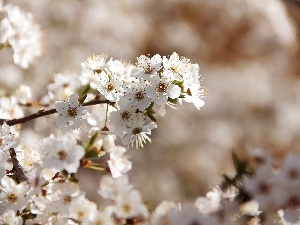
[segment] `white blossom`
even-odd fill
[[[81,87],[80,77],[76,74],[70,73],[58,73],[53,76],[53,82],[47,85],[48,94],[51,100],[61,100],[59,99],[65,100],[79,88]]]
[[[17,210],[21,210],[25,207],[28,202],[28,197],[27,193],[29,189],[27,185],[28,184],[22,183],[17,184],[14,180],[6,176],[5,176],[1,179],[0,200],[0,214],[1,214],[6,210],[10,208],[10,209]]]
[[[124,155],[125,151],[126,153],[126,148],[120,146],[116,146],[113,150],[110,151],[110,158],[107,162],[111,173],[112,173],[112,177],[115,178],[122,176],[122,175],[132,169],[132,164]]]
[[[80,165],[80,160],[84,154],[84,150],[82,146],[76,144],[76,140],[70,133],[66,133],[62,138],[56,138],[52,135],[47,138],[45,138],[44,142],[42,158],[43,165],[47,168],[53,169],[57,171],[62,171],[64,169],[70,173],[76,173]]]
[[[116,200],[118,195],[119,195],[132,189],[132,187],[129,183],[129,182],[127,174],[117,178],[113,178],[110,176],[106,175],[101,178],[99,189],[96,191],[105,199],[109,199]]]
[[[146,90],[147,94],[155,103],[159,105],[163,105],[167,103],[168,99],[168,98],[175,99],[179,97],[181,93],[181,89],[178,85],[172,84],[174,80],[172,76],[170,76],[168,72],[165,72],[160,75],[161,76],[155,75],[150,79],[151,85],[152,86],[148,86]]]
[[[109,66],[106,61],[107,59],[107,55],[106,55],[102,54],[104,55],[92,55],[89,57],[88,57],[86,61],[81,64],[82,68],[89,70],[93,70],[94,72],[101,73],[104,69],[109,68]]]
[[[151,134],[151,130],[155,128],[157,128],[157,126],[155,122],[149,122],[151,123],[146,122],[144,117],[136,115],[134,120],[132,120],[131,124],[130,124],[122,130],[124,134],[124,135],[121,140],[123,144],[127,145],[130,144],[133,148],[134,144],[137,149],[139,146],[143,147],[146,142],[147,141],[151,141],[151,139],[147,136]]]
[[[73,199],[70,205],[69,209],[70,213],[70,217],[83,223],[83,225],[86,221],[86,223],[94,221],[96,218],[97,212],[97,208],[96,204],[86,199],[85,196],[82,195],[78,197]]]
[[[69,127],[72,129],[78,129],[81,127],[82,123],[81,119],[86,119],[89,114],[85,106],[81,106],[78,101],[78,94],[74,93],[68,98],[67,102],[58,101],[54,103],[55,108],[58,113],[58,117],[56,122],[57,126],[61,127],[62,128]]]
[[[143,217],[147,217],[148,215],[148,211],[143,202],[139,192],[136,190],[130,190],[127,192],[123,192],[117,196],[115,212],[117,217],[122,218],[127,218],[138,217],[142,216]]]
[[[32,92],[30,87],[25,85],[21,85],[16,91],[15,95],[19,102],[23,104],[29,103],[31,102],[33,97],[32,96]]]
[[[25,13],[21,11],[19,7],[14,6],[10,5],[6,5],[4,9],[8,15],[0,22],[0,32],[1,30],[0,42],[12,46],[14,53],[13,57],[14,63],[18,65],[23,68],[28,68],[31,63],[38,57],[42,54],[42,50],[41,39],[42,35],[39,26],[33,22],[33,17],[31,13]]]
[[[119,106],[124,109],[125,108],[127,109],[132,106],[133,107],[139,109],[140,111],[144,111],[147,107],[149,107],[152,101],[148,96],[146,91],[146,87],[149,85],[146,81],[142,80],[134,80],[134,81],[129,83],[129,82],[124,84],[124,95],[120,97],[120,99],[118,102]]]
[[[97,88],[98,91],[105,96],[106,99],[114,102],[118,101],[120,97],[123,93],[123,87],[122,89],[123,82],[120,77],[119,77],[116,75],[112,75],[110,76],[104,73],[101,73],[99,77],[99,84]]]
[[[137,61],[136,66],[137,70],[133,71],[133,76],[147,80],[154,74],[160,70],[162,66],[162,59],[160,55],[158,54],[157,54],[152,57],[151,58],[144,55],[137,57]]]
[[[4,224],[11,225],[22,225],[23,221],[21,217],[16,215],[16,212],[13,210],[10,209],[8,210],[1,215],[0,216],[0,224],[6,225]]]

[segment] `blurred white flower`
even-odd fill
[[[17,136],[11,133],[12,129],[10,129],[12,128],[5,123],[0,127],[0,167],[1,167],[7,170],[8,170],[12,169],[13,165],[11,159],[9,149],[12,148],[16,148],[19,144],[20,142]]]
[[[126,148],[119,146],[117,146],[109,152],[110,156],[110,158],[107,162],[111,173],[113,178],[116,178],[122,176],[123,174],[128,172],[132,168],[132,164],[124,155],[125,151],[126,153]]]
[[[263,210],[270,209],[275,207],[278,206],[278,202],[276,199],[276,195],[280,194],[280,192],[277,193],[276,190],[275,186],[272,185],[273,176],[272,169],[270,165],[262,165],[257,171],[255,175],[251,177],[245,177],[243,180],[243,184],[245,188],[245,190],[249,193],[253,200],[257,201],[259,204],[260,209]]]
[[[103,176],[99,184],[99,189],[96,191],[105,199],[110,199],[115,201],[117,198],[117,196],[124,192],[126,192],[133,188],[132,187],[129,183],[128,177],[126,174],[122,176],[117,178],[112,178],[112,177],[107,175]]]
[[[80,78],[77,74],[69,73],[58,73],[54,75],[53,79],[54,79],[53,83],[48,84],[47,89],[48,89],[48,93],[51,100],[66,100],[72,93],[76,92],[77,89],[81,87],[81,83]]]
[[[25,85],[22,85],[16,90],[15,95],[18,101],[23,104],[30,103],[32,100],[32,94],[31,89],[30,87]]]
[[[9,149],[10,148],[14,148],[18,146],[19,144],[19,140],[15,135],[11,133],[11,128],[5,122],[0,128],[0,142],[1,152],[3,152]]]
[[[181,225],[185,224],[187,225],[198,224],[202,224],[206,225],[211,224],[217,225],[222,223],[218,223],[216,219],[214,218],[207,217],[200,213],[194,205],[190,204],[179,204],[178,207],[171,207],[165,215],[161,217],[161,218],[158,224],[161,225],[168,224],[177,225]]]
[[[102,210],[100,209],[97,214],[95,219],[94,223],[88,224],[90,225],[99,224],[111,225],[115,225],[114,219],[113,216],[114,212],[114,208],[111,206],[107,206],[109,207],[106,207]]]
[[[23,68],[28,68],[31,63],[38,57],[42,55],[41,36],[42,36],[39,25],[33,23],[33,17],[31,13],[25,13],[21,11],[19,7],[17,7],[10,5],[6,5],[4,8],[8,16],[1,20],[0,25],[0,31],[1,35],[0,38],[0,42],[5,45],[10,45],[13,49],[14,53],[13,57],[15,65],[16,64]]]
[[[115,211],[117,217],[122,218],[143,217],[147,217],[148,215],[148,211],[142,200],[140,193],[136,190],[129,190],[128,192],[124,192],[120,193],[117,197]]]
[[[207,193],[206,196],[207,197],[200,197],[196,199],[195,203],[195,207],[201,212],[205,214],[207,214],[215,212],[220,206],[221,201],[222,199],[221,194],[221,190],[217,189],[215,189],[212,191]]]
[[[151,215],[151,224],[154,225],[159,225],[162,218],[163,217],[173,208],[177,207],[176,206],[175,202],[171,201],[163,201],[156,207],[154,211]]]
[[[44,139],[44,146],[41,154],[43,165],[47,168],[51,168],[57,171],[61,171],[64,169],[70,173],[76,173],[80,165],[80,159],[84,156],[84,151],[83,147],[77,144],[76,140],[70,133],[66,133],[62,138],[57,138],[52,135]]]
[[[70,216],[71,218],[79,221],[83,224],[90,222],[92,222],[96,219],[97,211],[97,206],[95,203],[90,201],[85,198],[86,197],[82,195],[78,197],[73,199],[71,203],[69,208]]]
[[[18,104],[18,99],[16,98],[17,97],[13,95],[10,97],[1,97],[0,100],[0,118],[5,119],[11,119],[20,118],[24,116],[24,114],[23,110]]]
[[[1,179],[0,200],[0,214],[1,214],[6,210],[8,209],[19,210],[23,209],[27,204],[28,202],[28,196],[26,197],[29,188],[27,184],[23,182],[18,184],[12,179],[6,176],[5,176]]]
[[[17,216],[15,211],[11,209],[10,209],[6,211],[1,215],[0,216],[0,224],[17,225],[22,225],[23,221],[21,217]]]
[[[97,73],[100,74],[104,69],[109,68],[108,62],[106,62],[107,58],[107,55],[101,54],[103,55],[91,55],[90,58],[89,56],[85,62],[81,63],[81,65],[83,69],[92,70]]]

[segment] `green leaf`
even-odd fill
[[[87,95],[91,89],[89,84],[88,84],[84,87],[85,88],[81,90],[79,96],[79,101],[81,105],[85,100],[87,96]]]
[[[92,149],[89,149],[86,153],[84,157],[87,158],[98,158],[98,152]]]
[[[99,133],[97,130],[92,136],[89,141],[89,145],[93,145],[97,139],[98,135],[99,137]]]
[[[171,83],[179,86],[181,85],[185,82],[183,81],[175,80]]]
[[[168,101],[174,104],[177,104],[178,103],[178,99],[176,98],[177,99],[168,98]]]

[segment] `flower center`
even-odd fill
[[[71,84],[67,83],[63,83],[62,87],[63,86],[65,88],[66,88]]]
[[[130,212],[131,208],[130,205],[126,204],[124,204],[123,207],[124,212],[126,213]]]
[[[134,135],[138,134],[142,132],[142,128],[138,127],[134,128],[132,131],[133,136]]]
[[[65,197],[64,195],[63,201],[64,199],[64,203],[68,203],[71,202],[72,198],[70,195],[66,195]]]
[[[71,117],[75,118],[77,115],[77,109],[75,108],[69,108],[68,112],[67,113],[68,116]]]
[[[100,219],[96,221],[96,225],[104,225],[104,222]]]
[[[149,63],[147,68],[144,68],[145,75],[146,74],[151,74],[153,70],[152,69],[150,65]]]
[[[128,121],[131,115],[128,111],[125,111],[121,113],[121,117],[123,121]]]
[[[78,211],[77,213],[77,217],[80,219],[84,218],[85,214],[83,211]]]
[[[63,161],[64,160],[66,159],[68,155],[66,151],[62,150],[60,151],[59,151],[57,155],[58,155],[59,159]]]
[[[300,205],[300,200],[298,196],[290,196],[287,201],[287,207],[296,208]]]
[[[144,97],[144,93],[141,91],[137,92],[135,94],[135,99],[138,100],[138,101],[143,99]]]
[[[261,194],[266,194],[270,192],[270,186],[266,183],[260,183],[258,187],[258,192]]]
[[[291,169],[288,173],[289,178],[293,180],[296,180],[299,176],[299,174],[297,170],[295,169]]]
[[[109,83],[107,86],[107,90],[110,91],[114,90],[115,88],[113,84]]]
[[[161,93],[165,93],[167,89],[168,85],[166,83],[162,83],[160,82],[156,87],[156,91]]]
[[[14,193],[9,193],[7,199],[9,202],[16,202],[17,199],[17,195]]]

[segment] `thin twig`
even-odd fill
[[[24,117],[23,118],[15,119],[10,120],[0,119],[0,125],[2,125],[5,121],[7,125],[11,126],[19,124],[25,123],[34,119],[45,116],[53,114],[57,112],[56,109],[44,110],[42,109],[35,113]],[[95,99],[88,102],[82,104],[82,106],[88,106],[100,104],[114,104],[114,102],[110,102],[109,100],[101,100]]]
[[[22,181],[26,181],[27,179],[26,175],[25,175],[21,166],[19,163],[18,159],[17,159],[15,150],[12,148],[9,149],[10,156],[13,166],[13,171],[15,171],[18,176],[18,178],[22,183]]]

